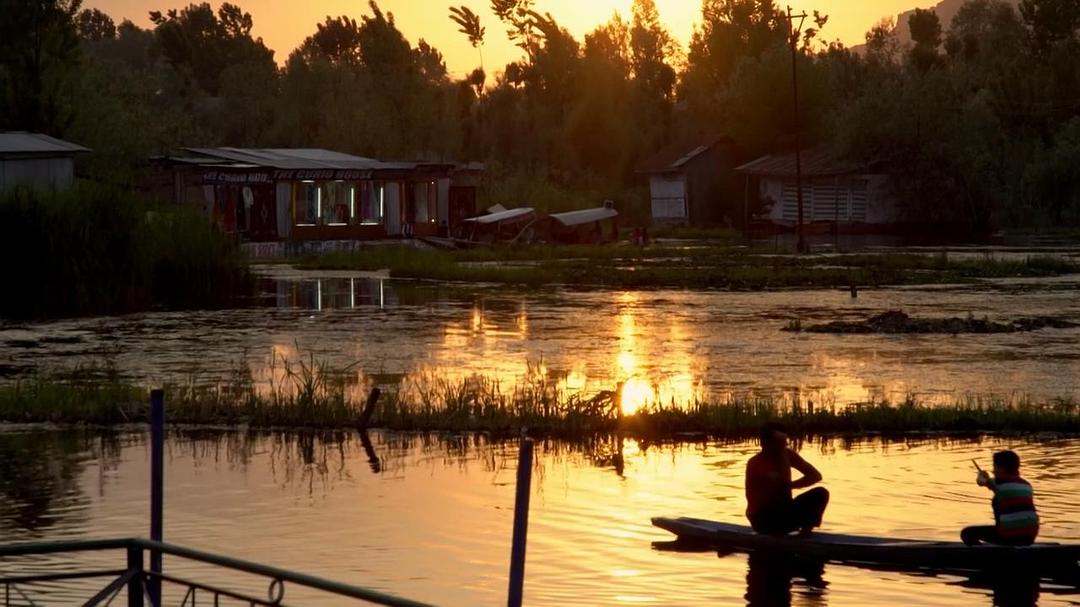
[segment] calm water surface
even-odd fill
[[[442,605],[504,605],[517,445],[491,444],[477,435],[439,439],[397,434],[373,434],[369,453],[355,433],[307,439],[289,435],[172,434],[166,447],[166,540],[380,589]],[[652,515],[682,515],[739,521],[743,510],[742,469],[755,448],[748,444],[644,445],[622,441],[623,466],[613,466],[621,444],[613,439],[583,447],[556,442],[539,444],[529,534],[526,603],[530,605],[804,605],[827,606],[956,605],[1080,605],[1077,588],[1047,583],[1019,587],[957,576],[919,576],[829,564],[814,570],[712,553],[675,553],[654,549],[653,542],[672,539],[648,523]],[[826,521],[827,530],[911,538],[954,539],[961,525],[990,520],[988,493],[974,484],[970,457],[988,458],[993,449],[1013,447],[1021,454],[1038,495],[1046,540],[1080,541],[1076,493],[1080,479],[1080,440],[1013,442],[987,439],[980,442],[917,441],[901,443],[831,441],[802,445],[802,453],[822,470],[834,497]],[[10,430],[0,433],[0,529],[5,541],[146,535],[148,454],[143,433],[122,433],[105,437],[66,432]],[[48,587],[47,603],[70,604],[89,595],[88,588]],[[58,559],[39,561],[0,561],[0,574],[63,566]],[[285,598],[292,604],[338,604],[289,588]],[[170,572],[212,580],[220,574],[174,563]],[[234,578],[239,586],[262,595],[266,584]]]
[[[630,291],[552,289],[523,295],[505,289],[398,281],[347,273],[307,273],[270,268],[263,297],[242,309],[200,312],[164,312],[30,324],[0,324],[0,373],[10,378],[41,370],[54,371],[106,364],[146,384],[219,380],[248,365],[262,382],[281,374],[281,361],[315,356],[340,368],[355,364],[357,383],[406,384],[418,378],[488,375],[509,387],[539,374],[559,382],[568,392],[593,393],[626,381],[624,406],[629,410],[649,401],[680,402],[747,394],[839,404],[886,398],[900,400],[911,394],[925,401],[952,401],[970,396],[1016,399],[1080,399],[1080,330],[1050,330],[1005,335],[912,336],[794,334],[781,331],[792,319],[808,323],[862,319],[891,309],[927,317],[974,315],[1004,321],[1034,315],[1080,321],[1080,278],[993,281],[974,286],[862,290],[856,300],[846,291],[723,292],[666,290]]]

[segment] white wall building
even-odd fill
[[[76,155],[91,152],[87,148],[42,134],[15,131],[17,132],[0,132],[0,190],[21,186],[28,186],[49,189],[63,189],[71,187],[74,182],[74,159]]]
[[[880,172],[835,161],[823,148],[813,148],[802,153],[803,223],[830,223],[838,225],[884,225],[900,223],[905,219],[892,191],[890,177]],[[794,154],[765,156],[736,168],[737,172],[758,183],[758,196],[767,204],[767,214],[761,218],[777,225],[792,226],[798,222],[798,189],[796,185],[796,164]]]

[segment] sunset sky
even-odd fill
[[[423,37],[443,52],[452,73],[460,76],[479,64],[478,56],[447,16],[449,6],[464,4],[480,14],[487,29],[487,39],[484,51],[488,72],[499,71],[507,61],[517,56],[516,49],[506,40],[505,29],[488,10],[488,0],[380,0],[380,7],[395,14],[397,25],[413,43]],[[278,0],[233,0],[253,15],[256,35],[262,37],[280,63],[328,15],[336,16],[344,14],[356,18],[368,12],[367,0],[310,0],[306,2],[286,2]],[[819,10],[831,18],[824,34],[827,39],[839,39],[849,45],[861,43],[865,32],[880,19],[914,8],[934,6],[937,0],[790,0],[793,9]],[[616,11],[627,17],[633,0],[537,0],[536,5],[541,12],[549,12],[578,38],[606,20]],[[118,22],[126,18],[146,27],[149,23],[147,17],[149,11],[184,6],[187,2],[143,0],[86,0],[85,6],[103,9]],[[657,0],[662,19],[684,47],[700,15],[700,0]]]

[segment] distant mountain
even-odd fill
[[[962,7],[968,0],[943,0],[931,8],[938,16],[944,31],[948,31],[954,18]],[[915,12],[915,8],[897,15],[895,33],[900,43],[905,45],[911,42],[909,19]],[[857,52],[861,52],[866,45],[859,45],[851,48]],[[1018,7],[1021,0],[1003,0]]]

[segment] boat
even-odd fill
[[[486,244],[504,243],[512,241],[521,231],[523,227],[528,225],[536,219],[536,211],[531,207],[524,207],[507,209],[500,205],[496,205],[488,209],[487,214],[463,220],[456,228],[451,239],[456,246],[462,248],[468,248]]]
[[[658,517],[652,519],[652,524],[677,536],[680,542],[710,546],[718,549],[737,552],[785,554],[796,557],[859,565],[881,565],[930,570],[980,571],[1005,567],[1022,567],[1044,571],[1075,571],[1080,565],[1080,545],[1040,543],[1024,547],[997,546],[987,545],[969,547],[960,542],[901,539],[817,532],[805,537],[764,535],[755,533],[751,527],[693,518],[672,518]]]

